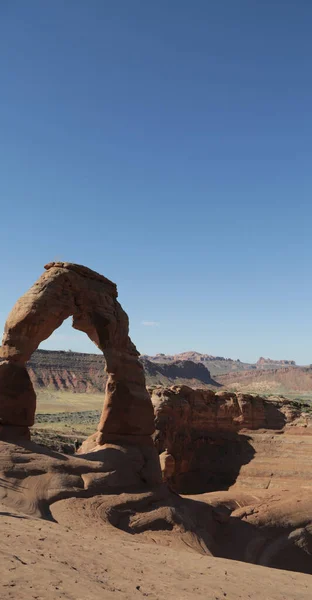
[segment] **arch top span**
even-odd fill
[[[100,349],[104,350],[103,345],[105,324],[109,325],[112,341],[115,346],[120,344],[120,337],[123,333],[122,346],[127,336],[128,319],[117,300],[117,285],[108,279],[86,267],[70,263],[54,262],[45,266],[45,271],[30,289],[18,300],[7,318],[0,353],[1,358],[21,363],[27,362],[40,343],[49,337],[69,316],[73,316],[73,327],[85,332]],[[112,329],[115,321],[120,323],[120,335],[114,335]]]
[[[86,333],[91,340],[101,349],[106,359],[106,370],[108,374],[103,410],[98,429],[97,442],[101,444],[111,441],[134,436],[144,442],[151,443],[150,435],[154,432],[153,408],[146,388],[143,368],[138,359],[139,354],[129,336],[129,325],[127,315],[117,300],[117,285],[98,273],[84,266],[65,262],[53,262],[45,265],[45,271],[35,283],[16,303],[6,321],[0,354],[0,426],[27,428],[33,424],[35,411],[35,395],[26,368],[26,363],[42,341],[48,338],[70,315],[73,319],[73,327]]]
[[[43,266],[46,271],[57,268],[66,269],[77,273],[81,276],[86,277],[86,278],[99,281],[111,287],[111,293],[116,297],[118,296],[117,285],[106,277],[91,269],[82,265],[66,262],[50,262]]]

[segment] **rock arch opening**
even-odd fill
[[[72,328],[72,318],[68,317],[58,329],[54,331],[50,337],[42,342],[32,355],[26,365],[29,374],[37,395],[37,412],[54,411],[66,412],[97,409],[102,409],[105,386],[107,378],[105,370],[106,363],[104,355],[84,333]]]
[[[33,353],[68,317],[72,317],[72,327],[85,333],[103,353],[106,363],[107,380],[103,408],[97,432],[92,441],[99,445],[109,442],[125,442],[139,444],[152,444],[151,435],[154,431],[154,418],[152,404],[146,389],[144,371],[138,359],[139,354],[129,336],[129,325],[128,318],[117,299],[117,288],[115,284],[101,275],[83,266],[70,263],[56,262],[45,265],[45,272],[29,290],[16,303],[7,319],[0,352],[0,437],[19,436],[29,436],[29,427],[33,426],[36,407],[36,395],[29,376],[26,365]]]
[[[72,327],[72,317],[66,318],[60,326],[60,327],[53,332],[49,338],[43,341],[35,352],[40,351],[45,351],[70,352],[94,354],[98,354],[99,356],[103,356],[103,354],[99,348],[95,345],[85,333]]]

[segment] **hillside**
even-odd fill
[[[105,386],[106,376],[104,372],[105,362],[102,354],[94,354],[60,351],[36,350],[27,365],[29,374],[35,389],[46,388],[57,390],[78,392],[79,393],[95,393],[102,392]]]
[[[219,356],[215,356],[207,354],[203,354],[193,351],[172,355],[158,354],[154,356],[142,355],[142,359],[147,360],[154,363],[171,364],[174,362],[187,361],[191,361],[197,363],[201,363],[207,367],[213,377],[216,375],[236,371],[246,370],[255,368],[255,366],[251,364],[242,362],[238,359],[236,360]]]
[[[172,355],[159,354],[153,357],[141,356],[140,360],[144,367],[147,385],[161,385],[165,387],[185,384],[194,388],[218,387],[222,386],[226,389],[263,394],[285,395],[291,398],[298,397],[305,399],[312,399],[312,367],[287,366],[291,361],[274,361],[262,358],[254,365],[230,359],[192,352],[187,352],[182,354]],[[105,361],[103,355],[63,351],[36,350],[28,364],[28,370],[35,389],[39,391],[39,395],[57,392],[74,396],[78,394],[99,395],[104,392],[107,376],[105,372]]]
[[[212,377],[234,372],[261,370],[276,368],[282,368],[286,366],[297,366],[294,360],[272,360],[274,359],[260,357],[256,363],[247,363],[237,359],[226,358],[221,356],[214,356],[193,351],[189,351],[174,355],[158,354],[154,356],[143,355],[142,358],[146,359],[154,363],[170,364],[177,361],[190,361],[204,364],[209,370],[212,376]]]
[[[296,366],[296,362],[293,360],[275,360],[268,358],[260,357],[256,363],[257,367],[263,367],[270,366],[268,367],[276,366],[274,367],[283,366]]]
[[[46,389],[78,393],[96,394],[104,391],[107,377],[105,371],[105,360],[103,355],[61,351],[36,350],[28,364],[28,370],[35,389]],[[187,360],[173,361],[169,363],[154,363],[141,356],[148,385],[160,385],[169,386],[175,384],[186,384],[193,387],[220,386],[217,382],[210,377],[210,372],[203,363]]]
[[[181,384],[185,383],[191,387],[199,387],[199,385],[219,387],[220,384],[210,377],[210,373],[206,366],[200,362],[194,362],[191,360],[179,360],[168,363],[154,363],[141,356],[141,361],[144,367],[146,377],[148,385],[156,385]]]
[[[244,392],[252,392],[262,394],[282,394],[295,397],[312,397],[312,367],[285,367],[263,370],[259,369],[249,372],[247,371],[221,375],[217,378],[219,382],[228,389]]]

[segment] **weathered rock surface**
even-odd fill
[[[312,573],[312,519],[310,493],[311,471],[308,449],[312,436],[302,436],[302,429],[309,430],[309,423],[303,423],[292,404],[281,406],[257,397],[179,387],[152,390],[153,406],[145,384],[144,370],[138,359],[138,354],[128,335],[128,319],[118,302],[115,284],[84,267],[67,263],[50,263],[42,277],[16,304],[7,320],[0,356],[0,500],[4,509],[1,516],[17,515],[22,520],[29,517],[65,523],[79,530],[89,531],[91,523],[96,530],[141,536],[148,543],[187,549],[205,558],[215,556]],[[104,405],[98,431],[84,442],[76,456],[70,457],[39,446],[26,439],[33,421],[35,409],[35,394],[25,366],[34,350],[69,315],[73,316],[73,326],[86,333],[104,353],[108,372]],[[265,436],[267,445],[272,437],[263,431],[281,432],[281,444],[289,444],[290,448],[281,452],[288,461],[287,469],[278,465],[280,480],[274,492],[276,479],[271,458],[277,463],[276,445],[269,448],[269,470],[251,435]],[[201,499],[183,498],[169,488],[190,489],[196,480],[201,486],[203,474],[214,489],[233,487],[220,498],[204,494]],[[238,486],[256,484],[258,474],[260,492],[244,495]],[[158,454],[152,442],[154,423],[153,404],[156,417],[155,443],[161,455],[161,463],[166,483],[162,483]],[[294,424],[300,435],[289,435]],[[13,559],[26,566],[27,562],[14,555]],[[292,468],[293,480],[288,477],[289,464]],[[303,459],[298,467],[300,451]],[[135,594],[142,591],[138,584]],[[250,478],[250,468],[256,471]],[[304,482],[301,474],[306,468]]]
[[[33,424],[35,411],[35,395],[25,368],[26,363],[42,341],[50,336],[55,329],[67,318],[72,315],[73,319],[73,327],[85,333],[104,352],[108,376],[104,404],[96,438],[96,445],[111,441],[117,441],[133,439],[133,443],[151,444],[151,435],[154,430],[153,410],[146,387],[143,368],[138,359],[139,354],[128,336],[129,325],[127,316],[118,302],[116,285],[101,275],[85,267],[69,263],[51,263],[45,266],[46,271],[24,296],[19,299],[8,317],[0,351],[0,378],[2,384],[0,394],[0,421],[2,428],[0,436],[7,437],[10,428],[3,432],[4,427],[13,427],[27,428]]]
[[[0,426],[9,426],[26,427],[33,423],[36,405],[36,396],[28,373],[26,368],[23,364],[7,361],[0,362],[0,409],[1,413]]]
[[[257,429],[265,427],[276,429],[285,423],[285,417],[281,411],[274,410],[274,406],[271,402],[267,402],[261,397],[221,391],[217,393],[211,390],[192,389],[186,386],[173,386],[169,388],[156,387],[150,391],[155,413],[156,430],[161,430],[165,427],[168,431],[171,425],[177,431],[183,429],[191,433],[194,430],[198,432],[213,431],[227,431],[236,432],[242,429]]]
[[[175,536],[199,553],[210,555],[214,545],[213,536],[217,523],[213,515],[213,509],[205,503],[197,503],[194,511],[194,501],[188,501],[173,493],[161,481],[156,467],[157,463],[152,453],[157,451],[149,446],[136,447],[123,445],[105,444],[89,454],[69,457],[39,446],[31,442],[24,441],[19,444],[8,443],[1,441],[0,446],[0,502],[10,510],[17,510],[26,515],[52,520],[55,516],[54,503],[69,498],[96,498],[101,506],[101,520],[129,533],[139,533],[156,530],[162,531],[175,530]]]
[[[293,486],[312,486],[312,420],[308,412],[305,417],[298,406],[290,402],[274,402],[249,395],[203,390],[193,390],[185,386],[174,386],[168,389],[156,388],[150,390],[155,413],[155,442],[160,454],[164,477],[177,491],[184,493],[198,493],[223,489],[227,489],[234,484],[259,488]]]
[[[215,535],[215,543],[218,550],[218,556],[266,566],[293,571],[296,570],[312,574],[312,512],[311,489],[301,489],[298,493],[298,488],[285,490],[274,490],[233,488],[229,491],[210,493],[192,497],[210,505],[220,514],[220,525]]]
[[[50,512],[49,506],[61,498],[80,496],[86,496],[98,493],[118,492],[130,489],[139,489],[144,491],[158,485],[160,480],[153,447],[145,446],[107,444],[95,449],[99,451],[80,456],[67,456],[36,444],[30,441],[22,441],[18,444],[7,442],[0,442],[0,501],[10,507],[20,509],[23,513],[40,517],[49,518]]]
[[[148,531],[133,535],[105,523],[105,507],[101,506],[102,496],[89,499],[74,498],[57,502],[52,507],[56,522],[28,517],[0,505],[1,521],[0,554],[0,600],[76,600],[80,599],[89,600],[165,600],[311,600],[311,576],[304,574],[269,568],[190,552],[186,539],[184,545],[170,544],[175,538],[175,531]],[[159,545],[159,535],[163,535],[163,544]]]
[[[157,474],[154,480],[150,480],[149,447],[119,446],[109,443],[97,451],[84,456],[68,457],[25,441],[19,445],[0,441],[0,501],[3,506],[3,515],[9,515],[15,512],[23,519],[26,515],[39,519],[52,520],[83,533],[93,527],[96,534],[109,540],[112,529],[141,537],[142,541],[180,550],[184,548],[198,555],[220,557],[303,572],[312,574],[311,545],[312,522],[311,493],[306,490],[284,493],[263,490],[244,493],[240,490],[185,498],[171,492],[165,484],[159,485]]]

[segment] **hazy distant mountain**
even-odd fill
[[[154,356],[142,355],[142,359],[146,359],[154,363],[160,363],[169,364],[178,361],[192,361],[196,363],[201,363],[208,368],[212,376],[225,373],[255,368],[255,366],[248,363],[243,363],[238,359],[227,358],[220,356],[215,356],[207,354],[203,354],[193,351],[189,351],[174,355],[158,354]]]
[[[208,354],[204,354],[194,351],[189,351],[174,355],[158,354],[154,356],[143,355],[142,358],[146,359],[154,363],[164,363],[169,364],[173,362],[189,360],[204,364],[209,370],[212,377],[238,371],[251,371],[257,369],[278,368],[286,366],[297,366],[294,360],[278,360],[266,359],[262,357],[255,364],[242,362],[238,359],[227,358],[220,356],[216,356]]]
[[[275,360],[268,358],[260,357],[257,362],[257,366],[263,366],[270,365],[272,368],[272,365],[276,366],[280,365],[281,366],[296,366],[296,362],[293,360]]]
[[[252,371],[238,372],[234,372],[221,375],[217,377],[218,381],[228,389],[244,392],[252,392],[260,394],[269,394],[284,395],[290,397],[299,397],[308,399],[312,399],[312,366],[308,367],[290,366],[281,366],[273,368],[269,368],[256,369]]]

